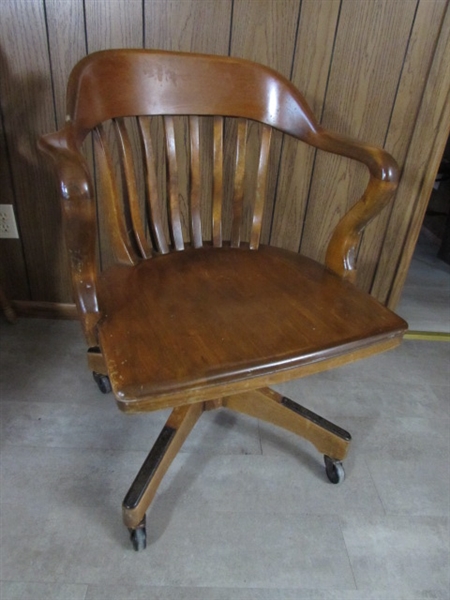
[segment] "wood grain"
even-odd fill
[[[204,409],[203,403],[196,404],[180,407],[173,410],[166,423],[166,427],[170,430],[174,430],[174,434],[163,455],[158,457],[157,466],[148,482],[143,486],[138,481],[138,475],[123,504],[123,520],[125,525],[130,528],[136,528],[144,517],[147,510],[157,491],[163,477],[192,429],[201,415]],[[127,498],[136,495],[131,493],[139,491],[140,500],[132,507],[127,507]]]
[[[78,0],[66,0],[62,2],[58,0],[45,0],[46,13],[52,78],[55,100],[57,128],[64,126],[66,111],[65,100],[67,81],[73,67],[87,52],[83,4]]]
[[[383,0],[375,2],[355,2],[344,0],[341,9],[322,121],[324,126],[377,145],[383,145],[395,99],[399,77],[417,2],[408,0],[400,3]],[[321,261],[324,257],[324,250],[332,230],[343,215],[359,196],[367,182],[367,174],[361,166],[323,153],[317,153],[300,249],[302,253]],[[358,264],[358,270],[364,270],[364,264]],[[384,44],[378,43],[382,35]]]
[[[213,178],[212,201],[213,206],[212,211],[212,219],[213,243],[215,247],[222,247],[222,217],[223,195],[223,133],[224,125],[223,118],[219,116],[214,118],[213,165]]]
[[[245,0],[235,0],[233,11],[233,25],[230,54],[243,58],[254,60],[271,67],[289,78],[291,70],[294,50],[296,30],[300,7],[300,0],[260,0],[256,2],[249,2]]]
[[[185,0],[181,2],[177,0],[144,0],[145,24],[145,48],[151,48],[168,50],[197,52],[227,55],[230,33],[231,9],[232,5],[231,0]]]
[[[86,46],[88,53],[110,48],[133,47],[143,47],[143,35],[142,5],[140,0],[113,0],[107,1],[85,0]],[[107,218],[102,209],[105,205],[105,199],[98,198],[99,244],[100,263],[103,269],[114,263],[114,251],[110,245],[106,226]],[[113,134],[110,130],[110,124],[105,124],[105,129],[110,147],[112,164],[115,172],[120,173],[120,165],[117,146],[110,142]],[[140,200],[141,213],[144,213],[144,201],[145,195],[143,186],[138,184],[138,193]],[[140,144],[138,135],[131,135],[131,143],[134,149],[138,148]],[[95,176],[96,189],[100,189],[100,183]],[[142,176],[139,181],[144,181]]]
[[[447,4],[447,0],[430,0],[419,3],[410,37],[393,110],[386,138],[385,147],[396,159],[399,164],[403,167],[416,123],[421,100],[431,62]],[[358,285],[363,289],[371,290],[378,298],[382,298],[383,292],[372,287],[387,231],[393,210],[397,211],[397,204],[408,207],[410,200],[410,196],[401,196],[397,194],[390,206],[381,214],[379,218],[370,224],[364,234],[364,242],[360,251],[359,261],[365,266],[358,275]],[[404,170],[404,177],[408,177],[411,183],[411,178],[408,172]],[[427,36],[421,35],[425,31],[429,32]],[[392,284],[386,281],[387,288]]]
[[[120,162],[122,175],[123,200],[130,214],[130,219],[134,238],[142,258],[149,258],[152,254],[152,249],[146,238],[144,222],[141,213],[138,195],[135,171],[134,165],[138,162],[134,160],[129,134],[124,122],[123,118],[114,120],[117,142],[119,149]]]
[[[283,372],[310,365],[386,341],[396,344],[395,338],[402,335],[406,323],[364,293],[360,292],[320,265],[293,253],[261,245],[258,251],[227,247],[188,249],[141,262],[136,269],[116,268],[108,271],[101,280],[100,301],[105,317],[99,326],[100,342],[115,393],[120,404],[132,406],[153,399],[157,408],[159,400],[187,403],[194,399],[214,399],[216,386],[228,385],[228,393],[260,387],[259,376],[283,376]],[[148,319],[149,314],[159,315],[157,319]]]
[[[146,195],[149,215],[153,233],[155,246],[160,253],[165,253],[169,252],[167,240],[164,228],[164,221],[162,215],[162,203],[159,185],[157,175],[157,161],[149,119],[145,117],[138,117],[138,125],[141,138],[142,152],[144,157],[145,165]]]
[[[185,240],[183,223],[186,223],[179,183],[180,163],[190,164],[176,139],[175,120],[184,114],[210,115],[221,109],[226,114],[242,115],[237,119],[235,162],[233,182],[231,245],[237,249],[242,239],[244,185],[247,163],[248,121],[261,121],[267,125],[262,127],[258,169],[260,177],[255,184],[257,192],[266,187],[269,138],[269,124],[318,148],[359,161],[367,166],[371,175],[370,183],[362,198],[340,222],[328,247],[326,265],[341,277],[354,279],[354,258],[361,230],[379,211],[395,189],[398,178],[396,163],[386,152],[352,140],[319,127],[300,93],[281,76],[259,65],[243,60],[190,54],[121,49],[92,54],[81,61],[71,76],[68,87],[68,107],[70,120],[63,130],[40,140],[40,148],[53,158],[58,173],[64,212],[67,216],[67,234],[76,230],[84,239],[72,235],[71,255],[74,287],[79,290],[78,303],[81,315],[99,314],[91,295],[96,292],[94,282],[85,290],[86,278],[83,273],[92,278],[95,272],[93,246],[86,247],[84,237],[89,234],[91,242],[94,233],[79,216],[86,213],[91,221],[96,216],[92,206],[84,202],[84,193],[93,198],[92,188],[86,177],[86,164],[78,150],[89,127],[96,127],[99,154],[100,176],[105,192],[107,217],[117,258],[134,262],[130,249],[139,239],[136,194],[131,166],[130,145],[122,121],[118,127],[119,136],[116,140],[122,160],[124,202],[120,202],[112,157],[102,123],[111,117],[116,124],[123,114],[151,115],[163,113],[168,169],[170,226],[175,249],[183,251]],[[117,96],[114,92],[125,78],[128,82],[128,87]],[[289,110],[273,110],[272,101],[275,97],[280,107],[286,106]],[[87,290],[93,310],[85,312]],[[199,131],[197,126],[193,154],[197,154]],[[239,81],[230,97],[230,80]],[[261,213],[256,235],[259,242]],[[170,77],[159,77],[164,68]],[[207,93],[204,82],[213,84]],[[148,78],[149,72],[158,76],[153,80]],[[86,330],[91,333],[91,323],[86,323]],[[251,128],[257,132],[261,129],[261,124]]]
[[[229,46],[232,0],[184,0],[180,2],[176,0],[144,0],[145,22],[145,47],[169,50],[198,52],[227,55]],[[190,240],[189,213],[189,164],[182,160],[183,156],[189,156],[190,149],[189,126],[186,119],[178,118],[174,124],[179,154],[179,174],[180,202],[183,219],[183,234],[185,239]],[[202,193],[200,200],[201,221],[204,239],[211,239],[211,207],[210,194]],[[204,119],[200,128],[202,129],[200,152],[203,157],[210,155],[213,135],[211,126],[206,126]],[[212,180],[212,161],[202,159],[202,179]]]
[[[231,247],[237,247],[240,245],[241,237],[241,231],[243,211],[244,193],[244,181],[246,165],[246,152],[247,142],[248,120],[239,119],[237,126],[237,136],[235,156],[234,184],[233,188],[232,207],[232,218],[231,241]]]
[[[0,94],[5,133],[8,146],[10,164],[17,201],[16,206],[28,276],[31,299],[47,301],[69,301],[71,297],[71,288],[61,229],[61,216],[59,203],[52,173],[37,152],[36,141],[41,134],[55,129],[56,124],[54,111],[44,11],[42,2],[19,1],[2,3],[0,26],[0,38],[2,42],[2,52],[0,58]]]
[[[358,124],[368,115],[379,131],[378,117],[383,112],[364,101],[355,108],[352,98],[363,97],[369,74],[377,105],[379,90],[384,91],[385,78],[398,80],[398,91],[386,135],[386,147],[402,162],[405,148],[413,138],[421,152],[421,142],[413,132],[418,125],[417,112],[427,79],[431,95],[440,93],[442,77],[428,77],[432,55],[441,32],[441,15],[449,9],[446,0],[426,0],[397,2],[343,2],[338,28],[339,0],[324,0],[235,2],[232,16],[232,0],[146,1],[144,5],[138,0],[86,0],[87,51],[122,46],[135,47],[146,46],[227,54],[230,43],[231,53],[269,64],[289,75],[293,63],[292,78],[305,94],[316,115],[320,117],[330,65],[330,85],[336,87],[336,59],[340,64],[341,104],[331,112],[328,94],[325,116],[333,124],[338,109],[343,118],[337,122],[342,130],[378,141],[369,131],[367,136]],[[42,1],[3,0],[0,30],[3,39],[1,99],[7,138],[11,143],[18,219],[22,236],[15,250],[7,253],[15,273],[23,272],[24,256],[33,299],[67,302],[71,295],[64,252],[59,239],[60,219],[52,176],[44,162],[34,156],[34,141],[39,134],[60,124],[63,115],[65,79],[73,63],[85,50],[82,0],[45,0],[46,23]],[[402,223],[403,211],[414,197],[424,203],[414,209],[420,214],[427,198],[414,186],[413,171],[406,170],[391,218],[388,211],[366,231],[360,254],[360,283],[366,290],[373,280],[373,292],[382,299],[390,296],[393,280],[400,284],[395,272],[404,246],[408,262],[410,245],[416,241],[412,231]],[[294,249],[299,245],[314,153],[297,146],[298,154],[292,152],[288,138],[284,143],[278,189],[280,204],[275,206],[274,221],[263,222],[263,241],[272,227],[271,243]],[[334,172],[341,175],[338,196],[324,195],[330,205],[336,200],[334,219],[340,218],[342,197],[348,197],[350,172],[338,165]],[[17,280],[10,279],[12,297],[18,298],[28,294],[21,275]],[[404,19],[408,20],[417,3],[417,11],[406,50],[404,43]],[[311,238],[327,238],[317,214],[317,229],[312,220],[308,225]],[[205,237],[212,218],[202,196],[202,228]],[[370,28],[367,44],[354,42],[356,37]],[[165,169],[159,148],[155,145],[158,172]],[[206,154],[213,141],[212,123],[210,137],[200,150]],[[384,68],[378,68],[378,56],[384,53]],[[300,9],[300,20],[295,50],[295,29]],[[403,240],[397,236],[397,223],[402,224]],[[45,206],[35,202],[36,191],[39,198],[46,198]],[[206,179],[212,180],[212,166],[207,168]],[[332,62],[331,52],[336,31],[336,47]],[[158,177],[160,187],[165,187],[165,175]],[[393,40],[392,31],[398,26],[398,40]],[[408,269],[406,263],[401,259],[401,273]],[[54,105],[51,89],[52,77],[55,94]],[[368,22],[371,9],[376,15]],[[404,13],[399,22],[398,10]]]
[[[190,139],[191,141],[190,150],[191,159],[190,178],[190,205],[191,239],[194,247],[198,248],[202,246],[203,242],[202,234],[200,198],[201,182],[200,141],[200,126],[199,117],[193,116],[189,118]]]
[[[399,300],[415,245],[422,223],[436,174],[450,131],[450,63],[448,59],[450,51],[450,5],[447,5],[438,43],[435,50],[432,63],[405,163],[405,172],[410,174],[411,180],[405,176],[400,183],[397,198],[402,200],[394,207],[382,251],[374,286],[374,293],[394,308]],[[396,240],[406,240],[405,247],[400,247]],[[386,285],[386,281],[391,281],[390,289]]]
[[[165,130],[165,134],[167,158],[168,169],[169,195],[169,211],[170,227],[173,245],[178,250],[184,250],[184,240],[183,229],[186,230],[182,225],[182,211],[180,203],[179,178],[179,170],[176,143],[174,118],[170,116],[164,116]]]
[[[111,0],[107,1],[85,0],[87,43],[87,49],[89,53],[103,49],[127,47],[143,47],[143,39],[142,4],[140,0]]]
[[[22,244],[21,240],[11,239],[0,239],[0,286],[3,290],[7,298],[13,298],[23,300],[28,300],[30,295],[28,287],[28,283],[25,263]],[[15,205],[15,197],[13,192],[12,181],[8,156],[6,141],[3,129],[3,120],[0,113],[0,176],[1,204],[10,204]],[[18,215],[16,209],[14,214]]]
[[[252,214],[252,220],[250,240],[250,249],[258,249],[261,237],[261,231],[267,193],[267,188],[269,168],[270,149],[272,132],[271,128],[264,126],[262,130],[257,173],[257,179],[255,187],[255,191]]]
[[[311,442],[322,455],[326,455],[340,461],[346,458],[350,441],[331,433],[320,425],[302,416],[283,405],[283,396],[268,388],[261,389],[234,395],[224,399],[223,405],[227,408],[265,421],[292,432]]]
[[[334,45],[334,35],[339,14],[340,0],[303,0],[301,7],[299,29],[293,64],[292,80],[305,97],[317,118],[321,119],[332,53]],[[304,144],[300,144],[288,136],[284,136],[283,147],[280,163],[279,180],[277,188],[277,200],[274,211],[270,240],[271,244],[295,251],[299,249],[302,234],[315,154],[315,150]]]
[[[101,124],[95,131],[94,142],[96,164],[98,168],[98,183],[100,190],[100,207],[105,220],[104,225],[107,233],[110,246],[116,261],[122,264],[136,264],[138,257],[129,236],[129,219],[122,203],[116,177],[117,173],[111,154],[110,147],[104,128]]]
[[[409,211],[412,195],[410,186],[414,184],[416,173],[405,164],[406,159],[417,122],[420,105],[436,46],[436,40],[439,34],[448,4],[447,0],[436,0],[419,3],[410,39],[387,137],[385,147],[396,159],[403,168],[403,179],[402,186],[396,195],[393,203],[376,221],[370,224],[364,235],[364,244],[361,250],[361,259],[367,267],[359,280],[362,289],[371,289],[377,298],[386,299],[392,284],[393,271],[391,262],[402,251],[398,247],[398,232],[403,224],[404,211]],[[424,31],[430,32],[427,36],[422,35]],[[435,80],[435,85],[440,86],[439,80]],[[408,192],[404,186],[407,182]],[[379,263],[382,252],[384,256]],[[385,271],[387,263],[389,271]]]
[[[261,0],[257,2],[248,2],[244,0],[236,0],[234,4],[230,54],[265,64],[275,69],[289,78],[291,73],[296,37],[297,24],[299,16],[300,4],[299,0]],[[266,210],[262,225],[261,240],[264,244],[269,241],[275,197],[278,169],[278,165],[280,160],[282,137],[277,131],[273,133],[270,161],[272,166],[269,174],[267,186]],[[225,207],[225,232],[229,231],[231,193],[230,186],[226,184],[224,197]],[[227,134],[225,153],[229,153],[232,142],[227,140],[234,138],[234,133],[232,129]],[[249,214],[249,199],[245,199],[244,214]],[[254,159],[250,154],[249,158],[250,164]]]

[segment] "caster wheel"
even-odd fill
[[[340,484],[344,481],[345,477],[345,472],[342,464],[340,461],[334,460],[329,457],[325,455],[324,459],[326,471],[327,476],[330,482],[334,484]]]
[[[133,547],[135,551],[141,551],[145,549],[147,544],[146,543],[146,530],[145,526],[140,526],[136,529],[130,530],[130,537]]]
[[[104,394],[110,393],[112,390],[111,384],[108,376],[95,372],[93,372],[93,377],[98,386],[100,391]]]

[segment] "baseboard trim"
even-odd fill
[[[28,301],[13,301],[12,306],[17,316],[21,317],[59,319],[66,319],[73,320],[78,318],[75,304],[63,303]]]

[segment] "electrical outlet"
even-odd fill
[[[0,238],[19,238],[13,207],[13,205],[9,204],[0,204]]]

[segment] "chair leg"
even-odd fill
[[[125,497],[122,505],[124,524],[131,530],[133,543],[137,549],[133,536],[133,532],[137,534],[142,533],[145,537],[145,514],[152,500],[165,473],[200,416],[204,409],[204,402],[180,407],[174,409]]]
[[[268,388],[256,390],[230,396],[223,400],[223,405],[228,408],[260,419],[271,423],[297,434],[311,442],[317,450],[334,463],[341,461],[346,457],[351,438],[349,433],[318,415],[287,398]],[[329,471],[332,467],[327,465],[327,473],[331,480]]]

